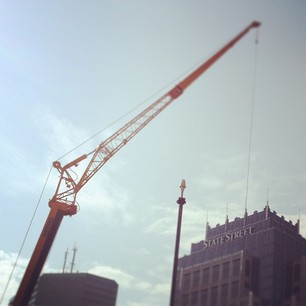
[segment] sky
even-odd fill
[[[70,268],[73,246],[77,247],[75,270],[115,279],[119,285],[117,306],[152,306],[169,304],[178,207],[179,187],[182,179],[186,180],[185,198],[179,256],[190,254],[190,245],[204,239],[206,220],[212,226],[225,221],[227,209],[230,220],[243,215],[246,204],[250,214],[255,210],[262,210],[268,201],[272,210],[294,222],[301,219],[301,234],[306,238],[306,140],[304,136],[306,105],[306,0],[260,0],[216,0],[94,1],[66,0],[42,1],[16,1],[3,0],[0,4],[0,182],[1,186],[0,243],[0,297],[4,291],[37,204],[38,208],[2,303],[6,305],[16,291],[49,211],[48,202],[53,195],[58,181],[58,174],[54,168],[47,179],[53,161],[60,160],[63,165],[83,154],[91,152],[97,145],[165,93],[183,77],[215,52],[254,20],[261,21],[256,45],[257,30],[252,30],[120,151],[108,161],[80,192],[77,199],[80,209],[76,216],[64,218],[42,273],[62,273],[65,252],[68,248],[67,272]],[[98,133],[95,137],[78,147],[82,143]]]

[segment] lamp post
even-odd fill
[[[170,302],[170,306],[174,306],[175,298],[176,283],[177,275],[177,266],[179,250],[180,239],[181,229],[181,225],[183,209],[183,206],[186,202],[184,197],[183,196],[184,191],[186,187],[186,183],[184,179],[183,179],[180,186],[181,191],[181,195],[177,201],[177,203],[179,206],[178,219],[177,224],[177,228],[176,239],[174,256],[173,267],[172,280],[171,293]]]

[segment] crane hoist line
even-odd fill
[[[196,80],[211,66],[252,29],[260,27],[260,22],[254,21],[207,60],[203,63],[180,82],[160,98],[145,109],[133,119],[127,123],[116,132],[101,143],[96,149],[89,153],[83,155],[63,166],[58,160],[53,163],[54,168],[56,168],[60,175],[59,181],[54,195],[49,202],[50,211],[28,265],[13,302],[13,306],[22,306],[27,305],[31,297],[33,290],[41,272],[57,232],[64,216],[71,216],[77,213],[76,197],[78,193],[82,188],[101,168],[106,162],[124,146],[141,130],[177,98]],[[79,164],[89,157],[92,156],[85,170],[79,179],[73,178],[73,172],[71,168]]]

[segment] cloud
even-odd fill
[[[90,137],[84,130],[74,125],[67,117],[52,113],[50,109],[44,106],[41,106],[33,112],[32,117],[32,123],[34,127],[49,150],[45,150],[45,153],[48,152],[50,160],[54,160],[58,158],[71,151]]]
[[[2,298],[1,305],[8,305],[9,301],[16,293],[21,280],[24,275],[26,269],[29,261],[27,258],[19,257],[16,265],[15,266],[17,255],[16,253],[8,253],[0,249],[0,298]],[[43,273],[47,273],[58,272],[58,271],[49,267],[46,263],[43,269]]]
[[[92,222],[96,221],[100,223],[101,221],[101,215],[106,222],[113,223],[115,219],[123,225],[131,224],[137,217],[133,215],[134,211],[130,209],[131,201],[130,195],[128,191],[124,189],[112,179],[107,171],[102,171],[90,182],[90,186],[86,186],[80,193],[77,200],[80,204],[80,209],[87,207],[81,213],[88,214],[90,217]]]
[[[155,206],[152,210],[154,215],[150,217],[152,221],[145,227],[145,232],[151,232],[160,234],[168,236],[172,236],[176,233],[177,225],[178,210],[178,206],[174,208],[169,208],[161,206]],[[206,215],[205,211],[194,202],[189,202],[183,207],[182,224],[185,228],[185,233],[188,233],[188,235],[193,232],[199,231],[199,228],[203,227],[205,223],[205,219]]]
[[[133,306],[151,306],[160,305],[161,301],[165,300],[165,296],[169,295],[170,289],[170,284],[161,282],[156,283],[152,281],[146,281],[142,280],[135,276],[122,270],[108,266],[96,265],[88,270],[88,272],[97,275],[118,281],[120,295],[124,297],[126,305]],[[131,297],[134,296],[133,302],[129,301],[129,298],[124,295]],[[141,296],[144,298],[139,298]]]
[[[22,147],[15,144],[1,136],[0,140],[2,144],[1,153],[0,155],[1,159],[1,165],[0,167],[2,175],[1,178],[5,180],[6,188],[3,189],[2,192],[10,196],[18,195],[20,193],[32,193],[34,190],[33,185],[38,186],[39,182],[40,174],[33,160]]]
[[[87,130],[74,125],[73,122],[64,116],[52,113],[50,109],[44,106],[35,110],[32,115],[33,121],[32,123],[39,135],[42,141],[41,146],[45,150],[42,150],[42,159],[46,162],[51,164],[55,160],[60,158],[60,162],[64,165],[78,157],[84,154],[88,154],[94,150],[100,142],[97,138],[103,139],[109,135],[111,129],[101,132],[100,136],[90,140],[79,147],[78,146],[88,139],[90,139]],[[86,210],[89,212],[95,211],[96,216],[98,211],[103,211],[102,215],[108,220],[112,219],[116,212],[116,218],[120,217],[120,221],[126,224],[133,221],[132,215],[127,208],[130,201],[129,193],[118,185],[111,177],[118,175],[116,167],[124,167],[124,159],[112,164],[102,171],[97,173],[90,181],[79,193],[77,199],[80,205],[80,210],[86,203]],[[70,173],[76,181],[80,179],[92,157],[91,153],[86,160],[81,162],[78,167],[72,167]],[[53,169],[48,184],[51,194],[55,191],[59,178],[57,170]],[[29,169],[28,173],[33,173]]]
[[[88,270],[88,272],[93,274],[112,279],[118,282],[120,287],[127,288],[143,288],[147,287],[147,284],[139,281],[133,276],[117,268],[106,266],[104,266],[98,265]]]
[[[204,189],[218,189],[223,186],[223,182],[220,179],[212,177],[208,178],[207,177],[203,177],[199,179],[199,183],[203,188]]]
[[[149,233],[151,232],[158,233],[164,235],[173,235],[173,233],[175,233],[176,226],[176,222],[172,222],[175,220],[175,215],[177,215],[177,212],[173,209],[172,209],[165,207],[159,206],[156,206],[152,207],[151,212],[154,216],[150,216],[151,222],[145,227],[144,231]]]
[[[16,261],[17,255],[16,253],[7,253],[0,249],[0,269],[1,273],[0,282],[0,287],[2,291],[0,294],[3,298],[2,305],[8,305],[9,301],[15,294],[18,288],[18,286],[28,262],[28,260],[23,258],[19,258],[18,262],[14,269],[14,274],[13,272],[11,279],[10,277],[14,266]],[[4,292],[6,287],[8,289]]]

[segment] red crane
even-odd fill
[[[55,237],[64,216],[71,216],[77,213],[76,196],[81,189],[100,169],[107,161],[125,145],[141,130],[177,98],[200,76],[224,54],[240,40],[250,29],[259,27],[261,23],[254,21],[230,41],[222,48],[191,73],[177,85],[148,107],[133,119],[126,124],[111,136],[101,143],[96,149],[89,153],[85,154],[63,166],[57,160],[53,164],[60,174],[60,178],[54,195],[49,202],[50,211],[33,253],[13,302],[13,306],[24,306],[28,304],[33,290],[41,272]],[[70,169],[89,157],[92,156],[82,176],[78,179],[73,179],[73,171]]]

